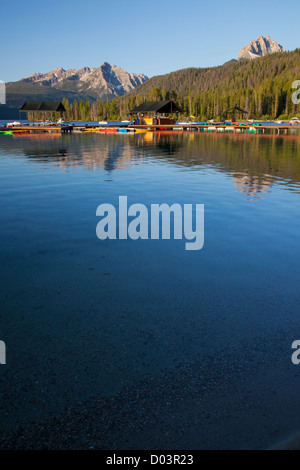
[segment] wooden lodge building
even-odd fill
[[[137,125],[171,125],[176,123],[176,120],[172,118],[165,116],[176,113],[183,112],[172,100],[168,101],[145,102],[131,110],[130,114],[136,116],[135,123]]]

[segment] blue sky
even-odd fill
[[[288,51],[300,46],[299,24],[300,10],[300,0],[291,1],[245,2],[238,0],[216,0],[212,1],[190,0],[139,0],[115,0],[111,1],[95,0],[50,1],[14,0],[10,2],[2,2],[0,7],[1,19],[0,38],[1,42],[0,67],[0,81],[14,81],[37,72],[45,73],[57,67],[70,68],[80,68],[84,66],[97,67],[106,61],[120,66],[129,72],[144,73],[150,76],[166,73],[186,67],[202,67],[220,65],[229,60],[237,57],[242,46],[261,35],[269,35],[280,43]]]

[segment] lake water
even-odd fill
[[[300,140],[299,136],[229,135],[166,132],[135,135],[92,135],[0,136],[0,214],[1,306],[0,339],[6,342],[8,365],[0,366],[1,382],[0,399],[1,433],[18,433],[17,425],[36,427],[90,399],[117,399],[125,405],[130,390],[136,398],[131,409],[141,406],[143,417],[136,413],[134,426],[128,412],[109,442],[117,448],[262,448],[267,447],[298,432],[300,405],[300,368],[291,363],[291,343],[300,338],[299,308],[300,302]],[[201,251],[186,252],[183,240],[99,240],[96,236],[96,207],[103,203],[118,205],[119,195],[127,195],[129,204],[141,203],[149,207],[153,203],[205,204],[205,245]],[[139,398],[145,390],[148,394],[141,405]],[[112,404],[111,416],[119,416]]]

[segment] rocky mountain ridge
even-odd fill
[[[248,44],[242,48],[238,57],[238,60],[252,60],[257,58],[266,56],[266,55],[278,52],[284,52],[283,47],[274,40],[271,39],[269,35],[265,37],[261,36],[260,37]]]
[[[109,100],[125,94],[148,80],[147,76],[143,74],[129,73],[115,65],[112,66],[106,62],[98,68],[83,67],[82,69],[73,69],[65,70],[62,68],[58,68],[48,73],[36,73],[17,82],[13,82],[7,83],[7,98],[9,102],[15,105],[19,105],[26,100],[61,100],[65,97],[73,100],[88,99],[92,100],[100,99]]]

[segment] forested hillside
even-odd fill
[[[248,111],[251,118],[261,118],[265,117],[276,118],[283,115],[293,115],[300,111],[300,107],[296,108],[292,101],[293,90],[292,85],[295,80],[300,80],[300,48],[292,52],[274,54],[252,61],[232,61],[219,67],[203,69],[190,68],[171,73],[167,75],[154,77],[125,96],[121,101],[121,110],[127,110],[132,106],[134,97],[138,105],[144,100],[173,99],[184,109],[185,113],[205,119],[221,117],[223,112],[236,104]]]

